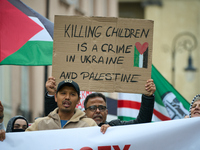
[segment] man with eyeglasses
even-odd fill
[[[87,117],[91,118],[100,126],[104,124],[108,124],[111,126],[127,125],[134,124],[151,122],[153,112],[154,104],[154,95],[153,95],[156,89],[155,84],[154,84],[152,79],[148,79],[146,84],[145,86],[147,91],[150,93],[145,95],[143,93],[142,98],[142,99],[140,111],[136,119],[134,120],[126,121],[122,121],[118,119],[110,121],[111,122],[106,122],[106,120],[108,112],[106,105],[106,99],[104,95],[100,93],[93,93],[87,96],[84,102],[85,112],[87,116]]]
[[[100,126],[103,124],[108,124],[111,126],[126,125],[131,124],[144,123],[151,122],[153,112],[154,104],[154,93],[156,89],[153,79],[149,79],[145,85],[145,88],[148,93],[149,91],[149,94],[142,94],[142,98],[140,111],[136,119],[135,120],[127,121],[120,121],[119,119],[113,120],[109,122],[106,122],[106,120],[108,112],[106,103],[106,99],[104,95],[100,93],[93,93],[87,96],[84,103],[85,111],[87,117],[91,118]],[[55,78],[51,77],[49,77],[47,82],[46,83],[46,87],[48,92],[45,97],[45,112],[46,116],[54,107],[57,107],[54,101],[54,97],[53,96],[56,90],[56,85]]]
[[[90,94],[86,97],[86,98],[84,102],[85,114],[86,112],[87,117],[91,118],[98,124],[96,125],[102,126],[100,125],[106,123],[106,120],[108,112],[106,104],[106,98],[103,94],[99,93],[92,93]]]

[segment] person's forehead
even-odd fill
[[[26,121],[23,119],[17,119],[14,124],[27,125]]]
[[[97,104],[95,105],[101,104],[106,105],[106,103],[102,97],[96,97],[92,98],[89,98],[88,100],[88,104]]]
[[[200,104],[200,99],[196,101],[192,104],[194,105],[195,104]]]

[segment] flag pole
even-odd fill
[[[46,79],[44,81],[44,85],[46,85],[46,82],[48,78],[48,66],[47,65],[43,66],[45,67],[45,74],[43,75],[45,75],[44,79]],[[49,0],[46,0],[46,18],[49,19]],[[44,103],[43,114],[45,117],[45,95],[47,91],[46,88],[46,86],[44,86],[44,94],[43,99],[44,97]]]

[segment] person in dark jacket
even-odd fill
[[[120,121],[119,119],[113,120],[109,122],[106,122],[106,120],[108,112],[106,104],[106,99],[104,95],[100,93],[93,93],[87,96],[84,103],[85,111],[87,117],[94,119],[99,126],[103,124],[108,124],[111,126],[125,125],[143,123],[151,122],[153,112],[154,104],[154,93],[156,89],[153,79],[148,79],[145,88],[147,92],[148,90],[149,94],[144,95],[143,93],[142,98],[141,107],[138,115],[136,119],[135,120],[127,121]],[[53,96],[56,92],[56,85],[55,78],[51,77],[49,77],[47,82],[46,83],[47,92],[45,96],[45,115],[47,115],[53,110],[57,107],[56,103]]]
[[[128,121],[122,121],[119,119],[112,120],[109,122],[106,121],[107,116],[108,112],[106,104],[106,99],[104,95],[100,93],[92,93],[87,96],[84,102],[85,112],[87,116],[87,117],[91,118],[96,121],[96,123],[100,126],[104,124],[108,124],[111,126],[128,125],[142,123],[146,123],[151,122],[153,112],[154,104],[154,96],[148,96],[142,95],[142,99],[141,106],[139,113],[136,119]]]

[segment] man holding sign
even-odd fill
[[[152,79],[148,80],[151,76],[153,35],[153,20],[132,19],[105,17],[68,16],[55,16],[54,25],[54,38],[53,51],[52,74],[56,79],[59,82],[65,79],[72,79],[78,83],[83,91],[108,92],[139,93],[145,93],[142,97],[142,105],[140,109],[139,117],[134,121],[128,124],[150,122],[152,117],[154,102],[154,98],[153,94],[156,89]],[[105,123],[107,114],[106,101],[101,97],[97,96],[97,97],[90,98],[85,106],[85,111],[88,117],[93,118],[97,124]],[[55,78],[53,82],[53,84],[50,90],[47,88],[49,92],[49,96],[55,94]],[[95,104],[89,104],[93,98],[96,99],[100,98],[102,102],[95,102]],[[95,114],[97,113],[101,114],[102,118],[95,119]],[[44,100],[51,106],[53,106],[54,99],[50,101],[52,102]],[[118,125],[127,124],[118,120],[118,123],[112,125]],[[48,79],[47,84],[51,83]],[[52,98],[47,97],[48,100]]]
[[[136,119],[135,120],[125,121],[120,121],[119,119],[113,120],[112,120],[109,122],[106,121],[108,111],[106,108],[106,99],[104,95],[100,93],[93,93],[87,96],[84,103],[85,111],[87,117],[91,118],[100,126],[104,124],[109,124],[110,126],[129,125],[134,124],[151,122],[153,112],[154,104],[154,98],[153,93],[154,93],[156,89],[155,84],[154,84],[152,79],[148,79],[146,84],[145,87],[149,94],[143,94],[142,96],[142,100],[140,110],[138,115]]]
[[[154,102],[154,95],[153,95],[156,89],[155,85],[152,79],[148,79],[145,85],[145,87],[146,91],[150,93],[148,94],[143,94],[142,96],[142,100],[141,104],[140,111],[137,118],[135,120],[127,121],[120,121],[119,119],[110,121],[111,122],[106,122],[106,120],[108,112],[106,103],[106,99],[104,95],[100,93],[95,93],[89,94],[86,98],[84,103],[85,111],[87,117],[91,118],[100,126],[104,124],[108,124],[111,126],[126,125],[131,124],[144,123],[151,122],[152,114],[153,114]],[[51,77],[49,77],[47,82],[46,83],[46,87],[48,92],[46,96],[45,97],[45,106],[46,110],[48,109],[49,111],[52,110],[57,107],[53,96],[56,92],[56,85],[55,78]]]
[[[57,108],[53,111],[46,117],[36,119],[35,121],[26,131],[46,130],[66,128],[74,128],[83,127],[96,126],[96,125],[95,121],[91,119],[86,117],[85,113],[74,107],[79,103],[80,99],[80,91],[79,87],[77,83],[69,79],[63,81],[58,84],[57,90],[55,96],[55,100],[57,103],[58,108]]]

